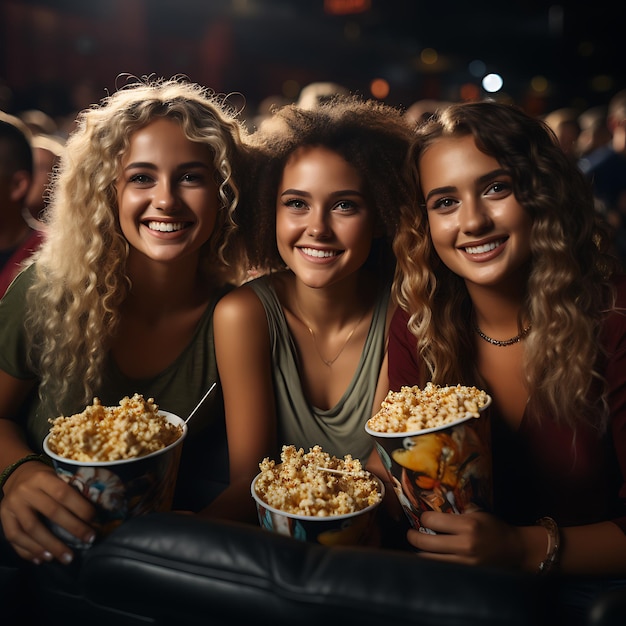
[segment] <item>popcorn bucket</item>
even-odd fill
[[[380,501],[354,512],[339,515],[319,516],[309,516],[285,512],[269,505],[260,497],[255,488],[255,484],[259,477],[257,474],[251,485],[251,493],[256,505],[259,523],[263,529],[299,540],[330,546],[335,545],[356,545],[364,543],[372,530],[377,508],[380,504],[384,495],[384,485],[379,479],[375,477],[381,497]]]
[[[427,532],[433,532],[421,525],[420,517],[423,512],[432,510],[456,514],[478,510],[491,510],[493,502],[491,439],[489,417],[484,411],[489,403],[480,409],[481,413],[478,418],[471,416],[441,426],[410,432],[376,432],[366,425],[366,430],[374,440],[376,449],[387,472],[389,480],[412,527]]]
[[[151,512],[170,510],[177,478],[183,440],[187,433],[187,425],[180,417],[165,411],[158,411],[172,424],[183,427],[180,437],[169,445],[159,450],[143,456],[115,461],[85,462],[62,457],[50,450],[47,435],[43,443],[44,452],[51,458],[58,476],[72,486],[93,503],[97,512],[94,524],[99,538],[105,536],[126,520]],[[55,534],[71,547],[78,549],[84,549],[90,546],[54,524],[50,524]]]

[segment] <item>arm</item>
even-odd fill
[[[201,514],[252,521],[256,516],[254,505],[250,492],[251,481],[259,471],[259,463],[263,458],[272,454],[276,446],[276,423],[274,393],[272,378],[272,360],[268,325],[263,305],[252,289],[243,286],[227,295],[218,303],[214,312],[215,346],[217,362],[224,398],[229,457],[230,477],[229,487],[212,503]]]
[[[7,479],[3,488],[4,494],[0,503],[0,519],[5,537],[19,555],[36,563],[54,559],[68,564],[74,556],[66,545],[52,534],[42,520],[41,516],[49,519],[78,537],[88,542],[95,533],[88,523],[95,511],[90,503],[74,489],[58,478],[54,470],[46,464],[38,461],[30,461],[19,466]],[[16,379],[0,369],[0,467],[4,469],[19,459],[35,452],[28,447],[20,427],[7,416],[15,415],[33,387],[33,382]]]
[[[430,535],[409,529],[407,536],[409,543],[421,551],[420,556],[437,560],[469,564],[501,565],[537,573],[539,565],[546,556],[548,537],[546,529],[540,526],[515,527],[504,523],[488,513],[468,513],[461,515],[426,511],[421,517],[422,524],[440,534]],[[614,522],[608,521],[595,524],[560,529],[561,544],[557,565],[558,571],[563,574],[594,576],[610,576],[623,577],[626,573],[626,536]]]

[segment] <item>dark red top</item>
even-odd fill
[[[622,313],[614,312],[607,319],[601,340],[606,353],[603,369],[608,385],[608,399],[611,417],[608,432],[602,437],[591,429],[579,428],[575,438],[570,427],[556,425],[545,415],[540,422],[525,414],[517,432],[511,431],[499,418],[496,404],[489,409],[491,421],[494,475],[494,513],[514,524],[531,524],[543,516],[551,516],[562,526],[586,524],[604,520],[613,520],[626,534],[626,276],[618,281],[617,307],[623,309]],[[396,392],[403,385],[424,385],[415,339],[407,328],[408,315],[399,308],[391,323],[389,345],[389,370],[390,388]]]
[[[31,234],[27,238],[13,253],[4,266],[0,268],[0,297],[2,297],[11,283],[22,267],[22,262],[29,258],[37,249],[43,241],[44,233],[38,230],[32,230]]]

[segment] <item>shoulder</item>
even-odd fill
[[[222,297],[217,304],[214,311],[214,321],[215,325],[234,323],[256,323],[265,319],[265,311],[262,303],[254,289],[249,284],[245,284],[231,291]]]

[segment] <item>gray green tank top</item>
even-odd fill
[[[282,308],[269,276],[263,276],[248,283],[262,302],[267,315],[273,362],[273,378],[276,401],[279,447],[291,444],[306,450],[315,445],[320,445],[327,453],[342,458],[348,453],[365,463],[373,447],[371,439],[364,430],[365,424],[372,414],[374,396],[385,349],[385,337],[386,315],[390,294],[388,286],[382,290],[376,302],[370,327],[362,354],[354,376],[337,405],[328,410],[322,410],[310,405],[306,399],[299,375],[298,354]]]

